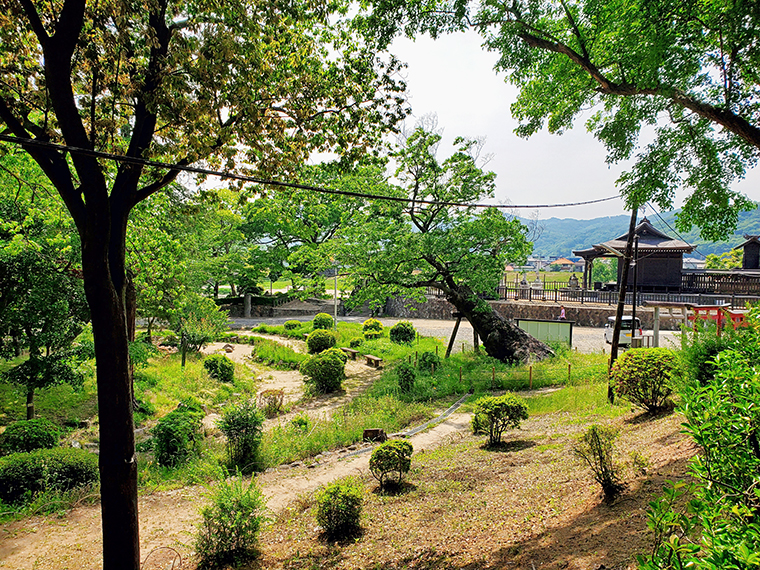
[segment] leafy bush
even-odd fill
[[[404,393],[408,393],[412,391],[416,378],[416,369],[410,364],[406,362],[401,362],[396,368],[396,372],[400,390]]]
[[[700,385],[705,386],[715,377],[716,370],[715,357],[722,351],[731,347],[734,343],[734,336],[726,331],[719,337],[714,329],[708,330],[700,329],[692,335],[691,342],[686,343],[681,353],[681,357],[684,364],[684,371],[688,379],[697,381]]]
[[[175,466],[186,461],[200,439],[200,432],[201,422],[204,414],[200,404],[191,400],[186,400],[179,404],[177,408],[159,420],[152,432],[155,441],[154,446],[155,458],[159,465],[166,466]]]
[[[416,331],[410,321],[400,321],[390,328],[389,333],[389,337],[392,342],[399,344],[412,344],[416,337]]]
[[[360,523],[363,499],[363,491],[360,483],[352,479],[348,479],[329,484],[316,495],[317,512],[316,517],[318,524],[324,529],[327,536],[332,539],[339,539],[354,536],[360,531]]]
[[[349,342],[349,347],[355,349],[359,347],[363,344],[365,339],[362,337],[353,337]]]
[[[640,558],[640,567],[649,570],[664,568],[746,569],[758,567],[760,547],[760,523],[757,518],[760,507],[760,496],[757,491],[760,478],[760,446],[756,427],[760,424],[760,377],[752,355],[744,354],[738,350],[725,350],[716,358],[716,376],[703,386],[696,382],[684,387],[681,394],[686,421],[685,428],[702,450],[690,463],[693,485],[670,484],[661,500],[650,503],[649,524],[655,535],[651,558]],[[688,503],[688,511],[684,513],[682,496],[688,493],[691,499]],[[672,560],[678,560],[678,565],[665,566]]]
[[[0,459],[0,501],[13,505],[29,502],[37,493],[52,489],[67,490],[97,482],[99,477],[97,456],[81,449],[63,448],[41,449],[26,453],[15,453]]]
[[[307,340],[307,344],[308,352],[312,354],[319,353],[327,349],[335,346],[336,342],[336,336],[332,331],[323,329],[318,329],[310,333]]]
[[[398,485],[402,482],[404,474],[409,471],[411,464],[411,457],[413,452],[413,448],[412,444],[404,440],[390,440],[376,448],[372,453],[369,464],[370,470],[375,478],[379,481],[381,488],[386,488],[391,485]]]
[[[203,569],[225,568],[229,565],[236,567],[258,556],[257,545],[260,528],[266,518],[263,514],[266,508],[266,501],[253,478],[247,486],[239,476],[226,481],[220,481],[210,498],[211,502],[201,510],[202,521],[199,526],[195,546],[199,559],[198,568]]]
[[[207,356],[203,361],[203,365],[210,377],[223,382],[228,382],[230,383],[234,381],[234,363],[231,359],[224,355],[218,354]]]
[[[44,418],[37,418],[31,420],[19,421],[12,424],[0,435],[0,455],[13,453],[28,452],[38,449],[49,449],[57,446],[60,438],[60,429],[50,421]]]
[[[291,425],[301,431],[305,431],[309,428],[310,421],[309,417],[305,414],[300,414],[291,419]]]
[[[501,442],[501,438],[504,431],[509,428],[518,428],[521,421],[528,418],[527,403],[512,394],[507,393],[501,396],[485,396],[476,401],[474,406],[473,429],[474,433],[487,433],[489,437],[489,445],[495,445]]]
[[[441,363],[441,359],[436,353],[428,351],[424,351],[420,356],[418,360],[418,368],[423,371],[429,371],[440,368]]]
[[[581,459],[592,469],[595,479],[601,486],[607,501],[611,501],[625,488],[620,478],[619,471],[613,460],[615,448],[615,441],[618,436],[618,431],[609,426],[592,425],[578,440],[573,447],[574,454]]]
[[[334,324],[333,317],[326,313],[319,313],[312,319],[312,325],[313,329],[317,330],[332,329]]]
[[[302,323],[300,321],[296,320],[289,320],[285,322],[283,326],[284,326],[285,330],[293,330],[298,329],[302,327]]]
[[[366,339],[370,339],[377,338],[382,336],[383,327],[382,323],[378,319],[371,318],[364,321],[362,325],[363,334]]]
[[[345,378],[345,361],[346,356],[338,349],[330,350],[326,350],[310,358],[302,363],[301,368],[301,372],[312,380],[315,388],[319,393],[330,393],[341,389],[342,380]]]
[[[633,403],[644,408],[650,412],[654,412],[667,407],[667,399],[671,392],[670,381],[672,373],[677,363],[675,352],[665,348],[640,348],[630,350],[617,359],[613,365],[611,371],[616,393],[627,398]]]
[[[257,466],[258,454],[262,436],[262,430],[264,419],[264,412],[258,408],[253,401],[245,401],[238,404],[233,404],[223,409],[220,418],[217,422],[217,427],[227,436],[227,450],[229,464],[237,468],[245,474],[253,472]]]

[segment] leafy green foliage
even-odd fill
[[[401,362],[396,368],[396,373],[398,380],[399,389],[404,393],[408,393],[412,391],[417,376],[417,372],[413,365],[406,362]]]
[[[369,464],[370,470],[373,475],[379,482],[381,488],[385,488],[396,485],[400,485],[403,480],[404,475],[408,472],[411,466],[411,457],[413,452],[413,448],[412,444],[404,440],[391,440],[382,444],[373,450]]]
[[[81,449],[63,448],[41,449],[26,453],[16,453],[0,458],[0,500],[9,504],[17,504],[30,501],[38,493],[49,489],[66,490],[98,482],[98,463],[97,456]]]
[[[411,322],[407,321],[400,321],[391,327],[389,333],[389,337],[391,341],[400,344],[406,344],[410,345],[415,339],[417,334]]]
[[[356,349],[360,347],[364,342],[365,339],[362,337],[355,337],[349,340],[349,347],[352,348]]]
[[[318,353],[302,363],[301,368],[301,372],[306,375],[318,393],[328,393],[340,390],[342,382],[345,377],[345,361],[346,356],[338,349],[331,349]]]
[[[351,479],[346,479],[329,484],[316,494],[316,519],[329,539],[342,539],[357,535],[360,530],[361,517],[363,498],[363,490],[361,485],[358,481]]]
[[[258,408],[253,400],[248,400],[237,404],[230,405],[223,409],[220,418],[217,422],[217,427],[227,436],[227,448],[229,464],[246,474],[255,470],[258,465],[258,454],[262,436],[263,423],[265,416],[263,411]]]
[[[57,446],[61,435],[58,427],[50,421],[44,418],[36,418],[36,419],[16,422],[7,427],[0,437],[0,455],[22,452],[29,452],[38,449],[49,449]]]
[[[648,516],[655,538],[651,556],[640,558],[640,567],[646,570],[673,568],[679,570],[695,567],[716,570],[724,568],[751,568],[760,564],[760,526],[756,518],[760,503],[757,489],[760,484],[760,448],[757,431],[760,420],[757,402],[760,397],[760,377],[750,358],[736,349],[727,349],[717,356],[716,376],[703,385],[694,382],[682,390],[683,408],[687,420],[685,427],[702,451],[691,461],[691,472],[695,479],[693,486],[674,484],[667,488],[663,497],[652,504]],[[691,496],[686,509],[682,509],[683,495]]]
[[[501,442],[502,434],[509,428],[518,428],[521,421],[528,418],[528,410],[525,402],[512,394],[508,393],[501,396],[484,396],[475,402],[474,407],[473,430],[477,433],[487,433],[489,437],[489,445],[496,445]]]
[[[743,258],[742,250],[735,249],[719,254],[707,254],[706,258],[705,267],[706,269],[729,270],[742,267]]]
[[[210,504],[201,509],[202,520],[197,531],[195,546],[199,559],[198,567],[202,569],[221,569],[232,565],[236,567],[257,557],[258,534],[265,519],[266,500],[253,478],[247,485],[240,476],[219,481],[210,495]]]
[[[197,352],[206,344],[215,340],[228,328],[226,314],[222,312],[212,300],[193,293],[187,295],[178,306],[173,310],[171,319],[172,327],[179,337],[180,341],[180,348],[183,358],[183,364],[187,352]]]
[[[376,338],[382,336],[383,332],[383,327],[382,323],[378,319],[371,318],[364,321],[362,325],[362,331],[365,339],[371,339]]]
[[[334,321],[332,316],[326,313],[319,313],[313,318],[312,323],[313,329],[333,329]]]
[[[621,480],[619,469],[614,462],[615,442],[619,434],[616,429],[609,426],[593,425],[578,439],[573,448],[574,454],[581,459],[592,469],[595,479],[601,486],[607,501],[612,501],[625,487]]]
[[[728,330],[719,335],[714,327],[703,327],[699,325],[689,336],[689,342],[686,343],[681,352],[681,358],[683,365],[683,371],[688,380],[696,380],[701,386],[706,386],[714,379],[716,371],[715,359],[721,351],[733,347],[736,343],[736,339]],[[743,335],[740,330],[737,335]]]
[[[616,360],[611,369],[611,376],[615,386],[615,390],[618,395],[625,397],[635,404],[644,408],[651,413],[668,407],[668,398],[672,391],[671,384],[671,377],[677,364],[677,356],[673,351],[666,348],[639,348],[629,350]]]
[[[313,354],[322,352],[336,345],[337,339],[335,334],[331,330],[317,329],[310,333],[307,340],[307,346],[309,353]]]
[[[298,329],[302,327],[302,323],[300,321],[296,320],[287,320],[283,325],[286,331],[287,330],[293,330]],[[331,328],[329,327],[318,327],[320,328]]]
[[[429,371],[434,370],[440,368],[442,360],[437,354],[431,351],[424,351],[419,357],[418,362],[418,366],[421,370],[425,371]]]
[[[200,439],[200,432],[203,410],[198,402],[187,400],[178,405],[176,409],[160,419],[152,431],[155,442],[154,446],[155,458],[159,465],[166,466],[175,466],[186,461]]]
[[[234,363],[231,359],[224,355],[218,354],[207,356],[203,361],[203,365],[211,377],[223,382],[234,382]]]

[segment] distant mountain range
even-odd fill
[[[604,217],[586,220],[551,218],[538,221],[538,238],[534,240],[534,256],[571,256],[573,250],[587,249],[593,245],[621,236],[627,232],[630,218],[627,214],[611,217]],[[656,215],[650,214],[646,217],[657,229],[674,238],[682,239],[698,248],[691,256],[700,258],[712,253],[719,254],[729,250],[744,241],[743,234],[760,235],[760,208],[753,211],[740,214],[736,232],[725,242],[706,242],[699,237],[698,230],[694,229],[690,232],[681,234],[675,230],[676,211]],[[522,220],[526,225],[531,223],[527,220]]]

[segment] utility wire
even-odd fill
[[[664,225],[665,225],[673,232],[683,241],[687,243],[685,239],[681,236],[679,232],[669,224],[651,204],[651,203],[647,201],[646,204],[651,209]],[[695,245],[694,247],[694,251],[706,259],[706,255],[701,252]]]
[[[178,171],[217,177],[277,187],[307,190],[321,193],[361,198],[438,206],[447,206],[477,208],[520,209],[537,209],[560,208],[593,204],[609,201],[619,198],[617,195],[599,199],[572,203],[552,204],[534,204],[530,205],[514,204],[496,204],[474,203],[413,199],[406,197],[387,196],[367,193],[332,189],[304,184],[267,179],[225,171],[220,171],[190,166],[171,164],[135,157],[114,154],[88,149],[0,134],[0,141],[16,144],[26,147],[33,147],[75,154],[113,161],[124,164],[140,166],[147,166],[167,169],[171,171]]]

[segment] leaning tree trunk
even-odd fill
[[[99,464],[101,492],[101,516],[103,528],[103,550],[104,566],[109,570],[135,570],[140,568],[137,494],[137,467],[135,455],[131,381],[129,370],[128,331],[125,303],[126,282],[123,261],[119,254],[120,243],[126,230],[117,224],[104,224],[99,227],[96,222],[88,225],[82,240],[82,255],[85,291],[91,312],[95,349],[100,443]]]
[[[494,311],[490,304],[476,296],[468,286],[452,283],[447,284],[445,292],[447,300],[460,312],[467,318],[480,338],[486,351],[491,356],[506,363],[525,362],[531,360],[538,361],[554,355],[553,351],[544,343],[536,339]]]

